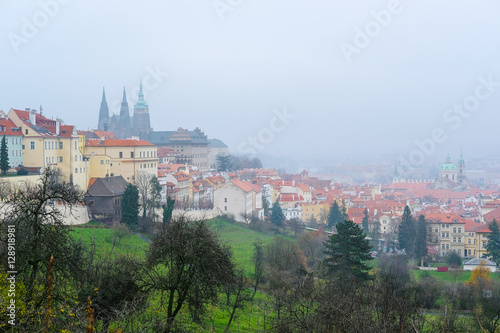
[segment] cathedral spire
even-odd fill
[[[122,129],[129,129],[130,127],[130,120],[129,109],[126,94],[125,88],[124,86],[123,93],[123,98],[121,103],[119,124]]]
[[[138,99],[134,106],[134,109],[148,109],[149,107],[147,103],[145,102],[144,97],[142,82],[142,80],[141,79],[140,84],[138,96]]]
[[[103,88],[102,98],[101,102],[99,114],[98,129],[101,130],[107,131],[108,130],[109,122],[109,110],[108,105],[106,99],[105,90],[104,86]]]

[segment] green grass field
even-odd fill
[[[455,282],[459,283],[463,283],[470,280],[472,272],[470,271],[452,271],[444,272],[430,271],[416,270],[412,270],[411,273],[413,277],[417,280],[419,280],[427,274],[435,278],[446,282],[455,283]],[[491,274],[491,278],[496,280],[500,280],[500,274],[498,273]]]
[[[77,227],[73,228],[73,237],[78,240],[81,240],[83,244],[89,248],[92,243],[95,244],[95,249],[97,254],[110,254],[112,249],[114,254],[131,254],[136,255],[139,257],[143,257],[148,247],[148,243],[140,237],[130,233],[124,236],[120,239],[114,237],[112,228],[103,228],[102,225],[96,225],[93,227]]]
[[[137,255],[140,257],[144,255],[148,248],[148,243],[140,237],[131,233],[118,240],[114,235],[113,229],[98,223],[93,222],[79,227],[73,227],[73,236],[77,239],[82,241],[86,246],[90,247],[92,240],[96,247],[97,254],[111,253],[112,248],[114,253],[127,253]],[[253,270],[252,258],[253,252],[253,244],[257,239],[261,239],[265,245],[272,240],[274,236],[267,234],[256,232],[238,224],[233,224],[222,219],[216,218],[207,222],[218,234],[225,241],[230,245],[232,249],[235,261],[242,267],[248,276]]]
[[[274,236],[267,234],[256,232],[238,224],[232,224],[222,219],[216,218],[208,222],[216,231],[224,241],[228,242],[232,249],[235,260],[244,270],[247,276],[253,271],[252,257],[253,255],[253,244],[257,239],[261,239],[264,245],[270,242],[274,237]]]

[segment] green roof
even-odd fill
[[[135,103],[134,108],[137,109],[149,109],[149,107],[147,103],[146,103],[144,99],[144,95],[142,87],[142,80],[140,83],[140,88],[138,96],[138,101]]]

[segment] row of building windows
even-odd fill
[[[63,149],[63,142],[51,141],[44,141],[45,150]],[[34,142],[32,141],[30,142],[34,144]],[[75,144],[75,148],[76,150],[76,146]]]
[[[58,156],[56,160],[54,157],[46,157],[46,161],[45,159],[46,164],[51,164],[52,162],[52,164],[56,162],[57,163],[61,163],[63,162],[63,158],[62,156]]]
[[[9,138],[7,136],[6,138],[6,144],[9,145],[7,144],[16,145],[21,145],[22,143],[22,139],[21,137],[17,138],[19,137],[12,137],[10,141],[12,142],[9,142]]]
[[[453,228],[453,233],[462,233],[462,229],[461,227],[455,228],[457,227]],[[434,227],[434,232],[436,233],[440,232],[438,230],[438,227]],[[429,227],[429,232],[433,233],[432,232],[432,227]],[[444,224],[443,227],[445,226]]]
[[[15,156],[22,156],[22,150],[10,150],[11,153],[9,154],[14,157]]]
[[[81,167],[79,168],[75,168],[75,173],[80,173],[78,172],[83,173],[87,172],[86,171],[86,168],[85,167],[81,168]]]
[[[148,164],[140,164],[140,168],[142,169],[151,168],[155,168],[157,166],[156,163],[152,163]]]
[[[157,152],[155,151],[149,151],[145,152],[141,151],[140,154],[140,158],[144,158],[155,157],[157,156]],[[132,156],[131,157],[133,158],[133,152],[131,154]]]

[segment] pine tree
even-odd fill
[[[216,159],[217,161],[217,167],[218,165],[217,171],[225,172],[230,170],[231,166],[231,163],[229,155],[225,155],[219,154]]]
[[[367,208],[365,208],[364,213],[364,218],[363,216],[362,222],[363,232],[366,234],[368,234],[369,230],[369,217]]]
[[[418,219],[417,226],[417,232],[415,242],[415,255],[416,259],[420,261],[422,259],[427,256],[428,252],[427,247],[427,223],[425,218],[424,215],[420,215]]]
[[[398,237],[399,245],[400,249],[404,249],[406,253],[410,258],[414,257],[415,243],[416,227],[414,219],[411,214],[410,207],[406,206],[402,216],[402,220],[399,229]]]
[[[281,207],[277,200],[276,200],[272,207],[271,220],[271,222],[277,226],[282,226],[283,223],[285,219],[285,217],[284,215]]]
[[[342,201],[342,212],[341,210],[342,216],[342,222],[346,220],[349,220],[347,205],[346,205],[345,201]]]
[[[8,150],[7,144],[6,141],[6,137],[4,133],[1,143],[0,150],[0,170],[2,171],[2,175],[5,176],[10,167],[9,163]]]
[[[328,226],[331,228],[344,221],[344,219],[342,213],[338,204],[337,201],[334,201],[330,208],[328,216]]]
[[[498,223],[495,218],[490,224],[489,222],[489,228],[491,231],[491,233],[487,234],[486,237],[488,241],[486,247],[487,256],[492,258],[491,259],[495,262],[499,262],[497,261],[500,260],[500,231]]]
[[[262,205],[264,212],[264,216],[265,218],[269,217],[270,210],[269,203],[265,196],[263,196],[262,199]]]
[[[336,224],[337,234],[332,234],[324,244],[326,248],[324,253],[326,254],[325,263],[330,273],[343,279],[353,277],[358,281],[366,281],[372,279],[369,274],[370,266],[366,263],[373,259],[369,254],[371,247],[361,227],[349,220]]]
[[[134,231],[138,229],[139,219],[138,217],[139,213],[139,193],[138,188],[134,185],[130,184],[129,183],[122,196],[121,206],[122,210],[122,222],[126,224],[130,230]]]
[[[162,222],[164,223],[164,227],[171,221],[174,208],[175,200],[169,197],[167,197],[167,204],[162,206],[163,210],[163,217]]]

